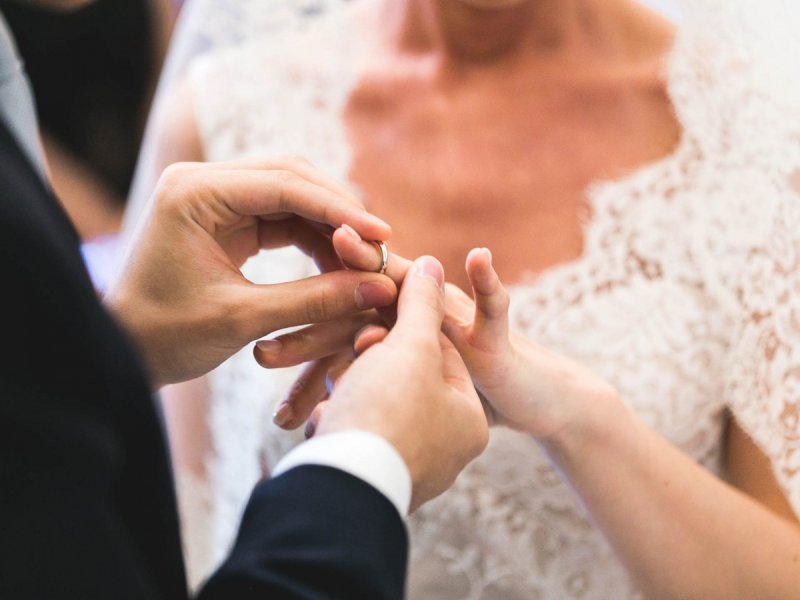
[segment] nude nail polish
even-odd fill
[[[273,421],[278,427],[282,427],[286,425],[289,421],[292,415],[291,407],[285,403],[280,405],[273,415]]]

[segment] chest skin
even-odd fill
[[[353,91],[344,114],[352,155],[350,179],[359,187],[370,209],[393,225],[392,250],[410,258],[429,253],[442,260],[449,280],[465,287],[464,259],[470,248],[484,246],[491,248],[500,277],[507,283],[517,282],[524,276],[579,257],[583,246],[583,223],[591,217],[585,191],[592,182],[617,178],[670,153],[679,141],[680,130],[657,65],[647,69],[574,81],[562,76],[542,76],[527,68],[508,73],[462,75],[451,78],[431,77],[422,70],[394,69],[383,64],[379,74],[367,73]]]

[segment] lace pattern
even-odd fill
[[[686,27],[677,40],[669,65],[669,90],[684,133],[675,153],[618,181],[600,182],[588,191],[591,217],[586,224],[583,256],[512,287],[512,325],[544,345],[579,360],[612,383],[647,424],[715,474],[720,472],[721,437],[728,410],[769,456],[794,509],[800,514],[800,191],[800,138],[785,129],[797,109],[767,93],[760,74],[746,67],[749,58]],[[452,490],[426,506],[411,519],[412,563],[409,598],[599,598],[620,599],[640,597],[601,534],[592,526],[583,507],[531,438],[511,431],[494,430],[488,451],[464,472]],[[198,118],[207,157],[215,161],[250,154],[302,154],[335,177],[346,179],[350,154],[340,115],[368,52],[354,30],[353,9],[341,9],[315,23],[312,32],[276,36],[218,52],[195,63],[191,75]],[[248,347],[214,372],[212,424],[217,454],[212,465],[214,499],[214,554],[221,558],[234,535],[241,511],[263,462],[272,464],[299,439],[272,427],[270,415],[298,371],[264,371],[257,366]],[[306,276],[313,268],[299,252],[284,250],[251,260],[244,269],[249,279],[266,282]]]

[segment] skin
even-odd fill
[[[548,453],[556,468],[569,482],[648,598],[794,598],[800,582],[800,525],[772,477],[768,461],[738,427],[730,427],[727,434],[729,481],[721,481],[645,425],[621,400],[613,388],[579,364],[560,356],[508,329],[508,295],[492,265],[491,251],[473,248],[466,259],[466,272],[472,288],[472,298],[450,283],[447,288],[447,312],[442,329],[464,359],[474,383],[484,400],[490,422],[533,435]],[[375,264],[375,251],[346,232],[333,238],[337,247],[349,264]],[[383,339],[389,330],[373,324],[359,351]],[[393,255],[395,277],[408,268],[409,262]]]
[[[384,275],[343,270],[332,250],[329,229],[349,223],[369,238],[384,239],[391,235],[390,226],[366,212],[350,192],[299,160],[250,160],[211,165],[175,164],[159,178],[149,210],[139,226],[120,279],[104,300],[137,344],[156,386],[187,380],[213,368],[251,340],[287,326],[345,317],[372,307],[389,305],[397,299],[394,283]],[[318,435],[356,429],[377,434],[393,445],[408,466],[412,487],[411,510],[445,491],[464,467],[482,452],[488,442],[487,420],[464,363],[452,344],[440,331],[445,312],[443,267],[434,257],[423,257],[410,267],[399,303],[397,327],[367,350],[341,382],[340,391],[330,399],[328,414],[318,425]],[[303,281],[260,287],[245,280],[238,268],[260,249],[294,244],[315,257],[323,270],[336,271]],[[417,416],[424,411],[433,417],[420,423]],[[394,379],[393,394],[381,392]]]
[[[475,245],[491,247],[503,279],[511,282],[577,258],[583,250],[582,221],[587,216],[586,189],[594,181],[618,177],[671,153],[681,135],[661,75],[663,57],[673,34],[667,25],[648,14],[631,13],[625,2],[517,2],[503,9],[477,10],[465,3],[413,1],[379,15],[382,26],[370,30],[383,32],[375,58],[351,96],[344,115],[352,154],[350,178],[363,192],[370,209],[392,223],[396,233],[391,249],[402,255],[434,254],[441,259],[453,282],[468,290],[462,267],[464,256]],[[644,45],[626,35],[626,27],[634,27],[649,41]]]
[[[297,324],[345,317],[367,308],[358,293],[365,286],[383,290],[365,304],[383,307],[397,300],[394,283],[384,275],[340,269],[300,281],[264,286],[247,282],[238,269],[244,259],[261,249],[292,243],[317,255],[334,255],[327,228],[349,222],[364,235],[382,236],[391,234],[389,226],[365,211],[358,201],[306,165],[259,160],[243,160],[226,163],[175,165],[163,174],[119,282],[105,301],[137,343],[155,381],[176,381],[207,371],[252,339],[272,330]],[[440,330],[445,313],[444,274],[441,264],[431,257],[422,257],[408,271],[398,303],[397,327],[363,354],[342,379],[340,389],[329,401],[330,408],[318,428],[319,435],[356,429],[377,434],[395,447],[407,466],[412,484],[412,508],[442,493],[468,463],[483,451],[488,441],[488,425],[480,402],[460,355]],[[421,424],[417,418],[422,410],[434,417]],[[388,381],[393,393],[383,393]]]
[[[461,268],[463,258],[475,244],[492,248],[500,279],[512,282],[579,257],[583,246],[581,220],[586,217],[585,190],[592,181],[619,177],[672,152],[681,134],[660,72],[674,33],[666,23],[629,1],[522,0],[515,2],[409,0],[383,4],[370,31],[380,35],[372,64],[352,94],[344,116],[352,151],[351,179],[362,190],[369,208],[393,224],[392,249],[400,255],[436,254],[458,288],[471,290],[475,282]],[[758,589],[771,591],[757,597],[785,597],[796,576],[786,559],[797,546],[797,522],[762,453],[732,420],[725,438],[730,485],[716,479],[620,408],[616,393],[603,382],[581,377],[587,383],[578,390],[553,388],[576,399],[559,414],[539,410],[553,402],[517,406],[508,390],[490,396],[493,419],[520,428],[532,426],[585,501],[592,504],[598,524],[651,597],[738,597]],[[324,385],[331,362],[323,359],[365,323],[360,315],[358,323],[320,326],[256,350],[256,359],[264,366],[279,367],[321,358],[276,417],[285,427],[299,427],[326,393]],[[606,418],[573,427],[570,418],[596,393],[626,429],[611,432]],[[362,259],[346,245],[361,243],[342,228],[333,235],[341,255],[353,266],[374,269],[378,266],[374,245],[362,246]],[[629,503],[603,493],[603,484],[592,475],[600,462],[575,459],[596,452],[608,464],[620,465],[616,475]],[[534,373],[548,374],[580,367],[536,348]],[[393,255],[388,275],[400,282],[405,272],[403,260]],[[496,406],[515,406],[536,423],[510,417]],[[192,122],[176,138],[191,147],[197,133]],[[632,527],[627,519],[642,506],[654,507]],[[765,551],[753,570],[746,547]],[[594,433],[570,437],[558,433],[584,430]],[[602,443],[612,435],[621,440],[619,447]],[[674,530],[659,529],[667,513]],[[489,367],[468,359],[471,370]],[[692,552],[686,554],[684,540],[692,539]],[[697,527],[697,523],[714,523],[712,530]],[[676,489],[693,491],[676,499]]]
[[[484,450],[488,441],[488,427],[482,406],[463,361],[454,346],[440,331],[445,312],[444,272],[440,263],[431,257],[423,257],[415,261],[404,281],[399,299],[396,327],[380,339],[371,339],[351,368],[340,378],[323,414],[319,414],[315,422],[316,435],[351,429],[360,429],[378,434],[394,446],[408,465],[412,483],[411,511],[448,489],[461,470]]]
[[[251,341],[276,330],[297,325],[340,319],[373,307],[390,305],[396,298],[396,285],[387,277],[373,273],[337,270],[302,280],[272,285],[259,285],[249,282],[239,270],[246,259],[263,249],[294,245],[313,255],[333,254],[327,228],[349,222],[367,236],[392,235],[389,226],[363,209],[361,202],[303,162],[250,159],[213,164],[177,163],[165,171],[158,183],[148,212],[144,216],[119,280],[105,299],[137,343],[155,386],[184,381],[207,373]]]

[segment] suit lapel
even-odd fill
[[[19,175],[20,183],[24,183],[25,187],[36,189],[36,202],[40,203],[50,216],[58,221],[59,228],[63,230],[77,245],[81,242],[74,225],[49,187],[24,154],[17,141],[8,128],[4,121],[0,118],[0,155],[3,161],[9,163],[14,173]],[[7,201],[21,201],[21,199],[0,199]],[[33,201],[32,197],[26,200]]]

